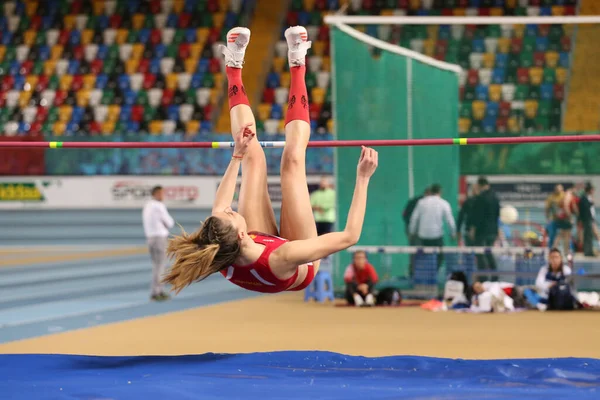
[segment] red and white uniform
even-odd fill
[[[276,293],[288,290],[296,291],[304,289],[309,286],[314,277],[314,267],[312,263],[307,264],[308,268],[308,272],[306,277],[302,283],[292,289],[288,289],[296,282],[298,275],[298,271],[290,278],[283,280],[276,277],[273,273],[269,264],[269,257],[272,252],[289,241],[281,237],[255,232],[249,232],[249,236],[257,243],[264,245],[265,247],[261,255],[254,263],[243,266],[233,265],[220,271],[223,276],[234,284],[248,290],[265,293]]]

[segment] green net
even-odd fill
[[[406,56],[375,48],[336,28],[332,30],[334,117],[338,140],[376,139],[414,139],[458,137],[459,80],[456,73],[414,60]],[[383,147],[378,149],[380,166],[371,182],[365,223],[359,245],[408,245],[402,213],[411,193],[422,193],[425,187],[434,183],[441,183],[444,196],[456,211],[459,176],[459,151],[457,146],[428,146],[424,147]],[[360,148],[342,148],[337,151],[336,168],[338,199],[338,225],[343,228],[352,197]],[[370,260],[377,268],[383,279],[407,275],[409,263],[406,256],[374,255]],[[336,289],[341,289],[343,271],[350,260],[349,253],[339,253],[334,272]]]

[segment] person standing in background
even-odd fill
[[[579,206],[579,218],[583,227],[583,248],[585,256],[595,256],[594,251],[593,237],[600,241],[600,236],[596,225],[594,204],[593,200],[594,188],[591,183],[588,182],[585,186],[585,193],[580,197]]]
[[[499,201],[496,195],[491,189],[488,180],[484,177],[479,177],[477,184],[480,192],[474,199],[472,207],[472,216],[471,220],[473,224],[470,230],[470,236],[474,239],[473,246],[479,246],[489,247],[493,246],[498,236],[499,229],[498,224],[500,213],[500,206]],[[477,255],[479,269],[486,269],[496,270],[496,264],[494,256],[490,251],[483,255]]]
[[[168,300],[170,297],[165,291],[162,282],[162,276],[165,272],[167,259],[166,254],[167,242],[169,234],[169,230],[174,226],[174,221],[168,212],[166,207],[163,203],[164,196],[162,186],[157,186],[152,189],[151,193],[152,197],[145,205],[142,212],[144,231],[146,237],[153,266],[151,289],[151,300],[158,301]]]
[[[456,228],[450,205],[446,200],[441,197],[441,186],[438,184],[433,184],[430,189],[430,195],[420,200],[415,208],[410,220],[410,234],[418,236],[419,245],[426,247],[443,247],[444,243],[444,220],[448,225],[453,238],[456,238]],[[438,270],[443,260],[443,256],[440,250],[438,254],[437,266]]]
[[[554,247],[555,240],[557,236],[558,230],[556,222],[557,216],[561,209],[561,205],[564,198],[564,187],[560,184],[556,184],[553,192],[547,197],[545,205],[545,213],[547,221],[548,241],[548,246],[550,249]]]
[[[430,192],[430,187],[426,187],[422,195],[418,195],[410,199],[407,203],[403,211],[403,219],[405,223],[405,232],[410,246],[413,246],[417,244],[416,237],[410,234],[410,221],[413,213],[416,207],[418,202],[425,197],[429,196]]]
[[[463,203],[458,215],[457,222],[457,238],[460,245],[462,241],[462,226],[464,221],[465,229],[467,233],[464,240],[464,245],[469,246],[473,246],[474,238],[470,236],[471,228],[473,225],[472,216],[473,208],[473,204],[477,195],[479,194],[479,190],[477,184],[472,184],[470,190],[469,196]]]
[[[328,178],[323,177],[320,182],[319,189],[315,190],[310,196],[310,200],[313,211],[317,229],[317,234],[320,236],[332,232],[336,214],[336,196],[333,187]]]

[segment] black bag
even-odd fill
[[[558,283],[550,289],[548,299],[548,310],[573,310],[575,301],[570,289],[569,285],[565,283]]]
[[[382,305],[393,306],[401,304],[402,298],[401,294],[398,289],[391,287],[380,290],[378,293],[376,300],[376,305]]]

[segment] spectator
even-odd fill
[[[563,263],[562,255],[557,247],[550,250],[548,261],[548,265],[544,266],[540,269],[536,279],[536,288],[540,298],[537,304],[537,308],[543,311],[547,309],[573,309],[574,299],[571,293],[571,268]]]
[[[555,237],[552,247],[558,247],[559,242],[562,241],[563,249],[563,254],[569,254],[571,249],[571,239],[573,226],[572,221],[572,215],[577,213],[577,206],[575,200],[573,187],[566,190],[562,190],[563,195],[558,197],[558,201],[555,201],[552,205],[551,212],[553,217],[555,229]],[[562,185],[556,185],[558,186],[562,189]]]
[[[557,236],[558,228],[557,230],[556,217],[558,213],[559,215],[561,209],[561,205],[564,198],[564,187],[560,184],[556,184],[553,192],[547,197],[545,207],[545,211],[547,222],[548,239],[548,244],[549,248],[553,248]]]
[[[151,300],[160,301],[169,300],[169,295],[164,291],[164,286],[161,282],[166,266],[166,257],[167,239],[169,235],[169,229],[174,226],[174,221],[168,212],[166,207],[163,203],[163,187],[157,186],[151,190],[152,198],[145,205],[142,213],[144,230],[148,245],[151,258],[153,265],[153,270],[151,288]]]
[[[500,206],[499,201],[496,195],[491,189],[488,180],[484,177],[479,177],[478,182],[479,193],[475,198],[473,202],[471,220],[473,224],[469,233],[473,239],[474,246],[482,246],[489,247],[493,246],[498,236],[498,224],[500,212]],[[483,255],[479,254],[477,256],[479,269],[485,269],[496,270],[496,263],[493,255],[490,251]]]
[[[346,269],[344,275],[344,280],[346,284],[346,299],[349,305],[363,306],[364,305],[371,306],[375,305],[375,298],[372,293],[374,286],[378,281],[378,276],[373,266],[368,262],[366,252],[362,251],[356,251],[353,255],[353,262]]]
[[[470,309],[474,312],[495,312],[514,311],[514,300],[505,293],[505,288],[510,288],[512,284],[497,282],[475,282],[472,286],[473,295]]]
[[[311,204],[314,214],[318,235],[328,234],[332,231],[336,215],[336,196],[333,187],[328,178],[323,177],[320,182],[319,189],[315,190],[310,196]]]
[[[443,247],[444,243],[444,220],[448,224],[453,238],[455,238],[456,227],[451,208],[448,202],[441,198],[441,185],[435,184],[430,187],[430,195],[420,200],[415,208],[410,220],[410,231],[411,235],[417,235],[419,245],[429,247]],[[438,255],[437,266],[439,270],[444,257],[441,252]]]
[[[591,183],[588,182],[585,186],[585,193],[580,197],[579,206],[579,219],[583,227],[583,248],[585,256],[594,256],[594,247],[593,238],[600,239],[595,219],[595,211],[593,199],[594,188]]]
[[[473,225],[472,216],[473,204],[477,195],[479,194],[479,190],[477,184],[473,184],[470,189],[470,192],[468,198],[464,202],[459,212],[457,222],[457,236],[459,244],[462,242],[462,229],[463,221],[465,226],[465,230],[467,234],[464,240],[464,244],[467,246],[472,246],[475,239],[468,234],[471,232],[471,228]]]
[[[422,195],[418,195],[409,200],[406,205],[403,211],[403,219],[405,223],[405,231],[410,247],[418,244],[416,240],[416,236],[410,234],[410,229],[409,229],[411,217],[418,202],[423,198],[430,195],[430,187],[426,187]]]

